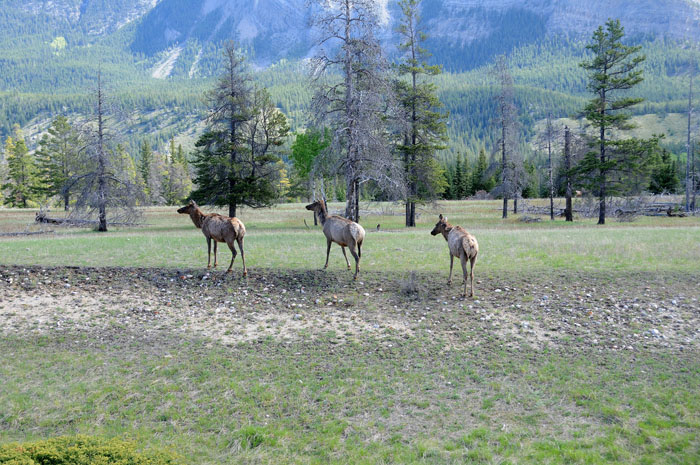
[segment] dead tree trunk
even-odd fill
[[[567,222],[573,222],[572,193],[573,195],[570,171],[571,169],[571,132],[567,125],[565,129],[564,168],[565,168],[566,196],[565,218]]]
[[[104,100],[101,83],[101,72],[98,72],[97,102],[98,104],[98,139],[97,143],[98,169],[97,177],[98,185],[98,231],[103,232],[107,232],[106,209],[106,190],[107,186],[106,173],[106,166],[104,142],[104,121],[103,106]]]
[[[685,212],[691,212],[691,190],[694,191],[693,186],[691,170],[691,124],[693,109],[692,103],[693,89],[693,70],[689,69],[689,89],[688,98],[687,121],[687,141],[686,145],[687,153],[686,161],[685,192]]]

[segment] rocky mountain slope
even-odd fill
[[[258,64],[265,65],[283,58],[297,58],[309,55],[315,33],[309,29],[309,11],[306,0],[6,0],[6,10],[15,14],[0,14],[0,29],[16,29],[17,25],[1,23],[16,21],[31,21],[32,16],[55,26],[57,32],[80,32],[89,38],[109,35],[132,23],[134,27],[127,40],[131,52],[151,56],[171,52],[176,48],[186,48],[188,44],[199,49],[190,54],[190,61],[208,44],[215,44],[226,39],[234,39],[251,52]],[[680,39],[700,39],[700,0],[423,0],[423,11],[426,29],[431,39],[431,47],[437,58],[453,69],[469,69],[488,61],[494,54],[506,52],[515,47],[536,42],[548,36],[586,37],[609,17],[620,18],[629,34]],[[380,0],[388,33],[394,29],[400,12],[396,0]]]

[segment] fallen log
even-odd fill
[[[48,217],[45,213],[37,212],[35,218],[35,222],[40,223],[54,224],[67,226],[82,227],[95,227],[99,224],[97,220],[92,220],[69,218],[56,218]],[[138,224],[134,222],[108,222],[109,225],[114,226],[140,226],[144,224]]]
[[[54,233],[54,231],[52,230],[48,230],[46,231],[20,232],[4,233],[0,233],[0,237],[6,237],[25,236],[38,235],[43,234]]]

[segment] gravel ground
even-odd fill
[[[569,352],[581,350],[618,351],[697,351],[700,344],[700,275],[615,274],[611,276],[568,273],[525,276],[485,276],[476,283],[476,299],[459,298],[460,284],[457,279],[451,288],[445,284],[446,277],[417,274],[386,276],[380,273],[363,273],[358,283],[352,282],[350,272],[251,270],[250,277],[198,270],[118,268],[32,267],[5,266],[0,267],[0,335],[83,333],[103,342],[126,337],[198,337],[232,345],[268,338],[290,342],[323,337],[340,344],[372,338],[390,346],[405,338],[429,338],[442,342],[446,350],[496,343],[508,350],[531,349]]]

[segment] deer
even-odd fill
[[[332,243],[334,242],[341,246],[348,270],[351,269],[345,249],[347,246],[355,260],[355,274],[353,279],[357,280],[360,268],[359,263],[361,256],[361,248],[365,235],[365,231],[363,227],[357,223],[343,217],[335,215],[329,216],[324,203],[319,201],[316,201],[304,207],[308,210],[315,212],[322,226],[327,242],[327,252],[324,270],[328,267],[329,256]]]
[[[211,249],[212,239],[214,242],[214,267],[217,267],[217,242],[226,242],[232,253],[232,258],[227,273],[232,272],[233,263],[237,255],[235,244],[237,242],[240,249],[243,265],[243,277],[247,276],[247,271],[244,254],[243,241],[246,230],[244,224],[236,217],[231,218],[215,213],[205,214],[194,201],[190,201],[187,205],[177,210],[178,214],[185,214],[189,215],[196,228],[201,229],[207,241],[208,251],[208,263],[207,268],[211,268]]]
[[[452,281],[453,264],[455,256],[460,259],[463,271],[464,285],[464,291],[463,295],[467,297],[467,260],[470,260],[470,274],[469,272],[471,286],[470,297],[474,296],[473,280],[474,276],[474,267],[477,259],[478,251],[478,243],[475,237],[460,226],[454,226],[447,222],[447,218],[440,214],[439,219],[431,233],[432,237],[441,233],[447,242],[450,253],[450,271],[447,285],[451,285]]]

